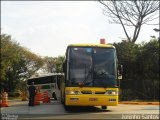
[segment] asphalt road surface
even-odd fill
[[[10,107],[5,107],[1,108],[1,119],[5,119],[3,120],[10,119],[27,119],[25,120],[32,119],[40,119],[44,120],[51,119],[159,119],[159,105],[138,105],[120,104],[117,106],[109,106],[107,110],[103,110],[99,107],[73,107],[68,110],[68,111],[64,109],[64,106],[58,101],[52,101],[51,103],[47,103],[39,105],[33,107],[29,107],[27,101],[24,102],[20,101],[15,101],[14,103],[13,101]]]

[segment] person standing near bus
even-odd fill
[[[29,93],[29,106],[34,106],[34,101],[36,93],[36,86],[35,88],[34,83],[33,81],[31,87],[30,85],[28,89]]]

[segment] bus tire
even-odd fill
[[[70,111],[72,107],[64,104],[64,107],[66,111]]]
[[[57,100],[56,93],[54,92],[53,91],[52,96],[54,99],[55,100]]]
[[[71,107],[71,106],[66,105],[66,101],[64,96],[64,104],[63,102],[64,108],[66,111],[70,111]]]
[[[107,106],[101,106],[102,109],[107,109]]]

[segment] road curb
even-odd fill
[[[142,105],[160,105],[160,102],[135,102],[125,101],[121,101],[123,102],[119,102],[119,104],[129,104]]]

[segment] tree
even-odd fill
[[[9,90],[7,91],[14,91],[19,82],[28,78],[34,74],[43,64],[43,61],[41,57],[31,52],[27,49],[19,45],[17,42],[13,41],[10,35],[2,34],[1,35],[1,53],[0,51],[1,59],[1,65],[0,69],[1,73],[0,85],[4,88]]]
[[[157,14],[157,10],[158,11],[160,6],[160,2],[159,1],[145,0],[137,1],[139,0],[127,1],[121,1],[111,0],[107,1],[99,0],[100,3],[104,5],[104,14],[109,17],[112,18],[112,23],[121,24],[125,33],[126,36],[129,41],[135,43],[139,35],[140,31],[141,28],[143,24],[147,24],[151,21],[152,21],[157,18],[159,18],[159,14]],[[127,29],[127,27],[132,27],[134,31],[132,37],[129,36]],[[160,25],[158,24],[157,24],[155,25]]]
[[[44,59],[45,65],[44,69],[49,73],[52,73],[56,71],[56,60],[57,58],[50,57],[46,56]]]
[[[63,68],[62,70],[64,59],[66,58],[63,56],[59,56],[57,57],[56,66],[56,71],[59,72],[63,72]]]
[[[114,43],[114,45],[116,48],[117,55],[119,64],[122,64],[124,69],[124,72],[123,79],[133,79],[135,76],[135,71],[136,67],[137,67],[135,63],[136,61],[137,55],[139,48],[139,46],[138,45],[131,42],[123,41],[120,43]]]
[[[120,43],[114,43],[115,48],[116,46],[117,55],[119,63],[123,65],[124,71],[123,76],[123,80],[121,80],[121,88],[123,92],[120,97],[122,101],[123,100],[139,99],[148,100],[159,100],[159,74],[159,42],[158,38],[154,37],[152,38],[151,38],[150,42],[146,43],[139,44],[135,44],[131,42],[124,41]]]
[[[45,63],[45,68],[44,69],[49,73],[58,72],[62,72],[62,67],[64,60],[64,56],[53,57],[49,57],[47,55],[44,59]]]

